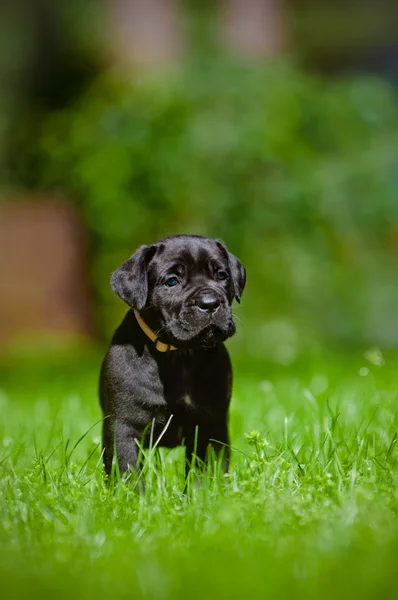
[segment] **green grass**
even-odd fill
[[[0,390],[0,573],[3,598],[97,598],[104,595],[114,598],[178,599],[231,598],[398,598],[397,566],[398,562],[398,457],[397,444],[398,418],[397,355],[387,356],[384,366],[376,352],[365,358],[359,353],[314,359],[292,367],[264,365],[252,373],[237,369],[231,415],[233,462],[229,475],[224,477],[213,464],[199,482],[190,481],[186,493],[181,450],[148,455],[145,472],[145,491],[138,492],[138,485],[120,483],[110,490],[103,482],[100,459],[100,415],[96,395],[97,364],[46,368],[41,365],[1,369]]]

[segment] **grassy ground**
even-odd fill
[[[145,492],[138,493],[135,486],[121,483],[111,490],[104,485],[101,474],[96,380],[98,365],[53,367],[49,370],[39,366],[4,368],[0,374],[0,575],[3,598],[96,598],[105,594],[115,598],[179,599],[229,598],[398,598],[397,568],[398,560],[398,457],[397,442],[398,418],[397,356],[387,356],[385,365],[377,353],[356,353],[351,356],[321,357],[293,367],[275,368],[264,365],[252,373],[238,368],[231,414],[233,465],[227,478],[212,467],[199,484],[189,483],[189,493],[184,492],[184,470],[180,450],[148,457]]]

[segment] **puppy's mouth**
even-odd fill
[[[191,342],[197,342],[199,346],[208,347],[212,347],[219,343],[224,341],[228,337],[227,333],[215,325],[209,325],[199,332]]]
[[[193,335],[190,333],[181,331],[175,336],[169,329],[168,336],[172,344],[178,348],[185,349],[197,348],[200,347],[209,348],[213,347],[219,343],[223,342],[235,333],[235,326],[232,320],[231,320],[227,327],[220,327],[215,324],[209,324]]]

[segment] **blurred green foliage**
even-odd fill
[[[72,107],[50,115],[34,140],[34,153],[26,150],[21,168],[34,184],[63,190],[77,202],[92,235],[93,283],[98,299],[100,324],[107,336],[124,309],[110,291],[109,274],[142,243],[150,243],[169,233],[190,232],[223,238],[233,252],[240,256],[248,271],[248,285],[240,314],[247,334],[238,342],[245,351],[272,355],[280,362],[290,362],[302,347],[317,340],[392,344],[398,342],[398,324],[394,318],[398,297],[396,281],[398,230],[398,162],[396,151],[398,140],[397,96],[384,81],[366,78],[328,82],[284,64],[268,66],[213,59],[189,66],[184,71],[135,76],[129,83],[108,77],[99,81]]]

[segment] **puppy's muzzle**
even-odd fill
[[[212,290],[203,290],[195,296],[194,301],[195,306],[201,311],[208,314],[213,314],[219,307],[221,303],[220,297]]]

